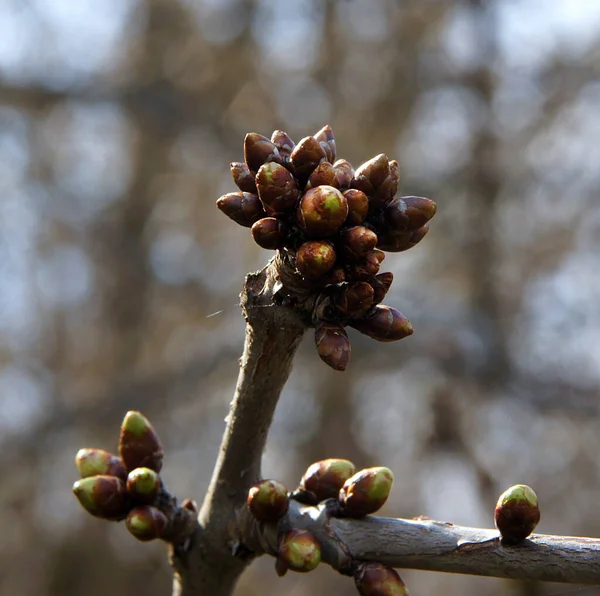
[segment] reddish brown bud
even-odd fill
[[[376,249],[375,248],[372,252],[373,254],[380,264],[385,260],[385,254],[382,250]]]
[[[495,510],[495,524],[502,536],[504,544],[512,545],[519,544],[533,532],[540,520],[540,510],[537,495],[528,485],[515,485],[506,490],[499,498]]]
[[[279,163],[283,162],[276,145],[267,138],[257,133],[248,133],[244,140],[244,156],[246,164],[251,172],[256,173],[261,165],[273,161]]]
[[[334,296],[334,303],[339,312],[345,317],[350,318],[358,318],[363,317],[368,310],[373,306],[374,292],[372,287],[368,282],[357,282],[345,283],[338,288]]]
[[[394,478],[392,471],[385,467],[374,467],[359,471],[345,482],[339,494],[339,500],[345,516],[358,518],[374,513],[384,505],[390,493]]]
[[[123,480],[126,480],[127,474],[121,458],[102,449],[83,448],[79,450],[75,457],[75,461],[81,478],[99,475],[109,475],[118,477]]]
[[[341,189],[347,189],[349,188],[354,176],[354,169],[348,161],[344,159],[341,159],[336,161],[333,165],[336,175],[338,182],[338,187]]]
[[[159,492],[161,487],[161,483],[159,475],[153,470],[149,468],[141,467],[135,469],[130,472],[127,478],[127,490],[131,497],[140,502],[147,503],[151,503],[155,498]]]
[[[259,199],[258,195],[247,192],[236,192],[224,195],[217,200],[217,207],[226,215],[241,226],[247,227],[251,227],[254,222],[266,216],[262,203]]]
[[[161,469],[164,452],[160,441],[150,422],[138,411],[129,411],[122,422],[119,444],[119,452],[127,470],[130,471],[142,467],[147,467],[158,473]]]
[[[364,192],[369,196],[370,202],[370,213],[386,205],[393,197],[397,189],[397,181],[391,173],[389,161],[385,154],[380,154],[360,166],[356,171],[351,186]]]
[[[293,169],[295,175],[302,184],[304,184],[318,164],[326,159],[326,154],[319,142],[314,137],[310,136],[302,139],[295,147],[291,154],[290,159]]]
[[[263,480],[250,488],[248,493],[247,504],[252,514],[258,521],[268,523],[277,521],[287,512],[289,505],[288,492],[285,486],[277,481],[273,480]]]
[[[277,163],[269,163],[261,166],[258,171],[256,178],[256,183],[260,200],[264,206],[265,212],[271,216],[282,216],[293,211],[296,206],[301,194],[292,173],[282,165]]]
[[[287,226],[277,218],[273,217],[267,217],[259,220],[254,223],[251,229],[252,235],[256,243],[263,248],[273,250],[283,247],[287,237]]]
[[[355,189],[349,189],[342,192],[347,201],[349,210],[347,218],[345,223],[348,225],[359,225],[366,219],[369,207],[369,201],[367,195],[362,191]]]
[[[257,194],[257,189],[254,176],[250,171],[245,162],[230,162],[230,168],[232,177],[235,183],[241,191]]]
[[[381,305],[376,305],[363,319],[357,320],[352,320],[349,324],[362,333],[378,341],[385,342],[389,342],[401,340],[413,333],[413,328],[409,320],[397,310],[392,307]]]
[[[334,136],[333,131],[330,125],[326,125],[322,128],[314,135],[316,140],[319,141],[326,154],[326,158],[329,163],[334,164],[336,157],[336,145]]]
[[[167,525],[168,520],[164,513],[155,507],[146,505],[137,507],[131,510],[127,516],[125,524],[129,532],[137,539],[141,541],[150,541],[161,537]]]
[[[73,491],[83,508],[89,513],[94,516],[109,520],[119,520],[125,517],[129,508],[129,501],[125,483],[121,479],[114,476],[104,475],[96,475],[79,480],[73,484]]]
[[[322,161],[310,175],[308,182],[305,189],[306,190],[322,185],[327,185],[335,188],[339,188],[338,179],[332,165],[327,161]]]
[[[323,276],[333,268],[336,260],[336,253],[331,243],[324,241],[310,241],[301,245],[296,254],[296,266],[299,272],[304,276],[308,278],[318,278]]]
[[[384,298],[389,290],[393,281],[393,274],[390,272],[385,272],[375,276],[375,278],[370,282],[374,290],[373,303],[375,305],[379,304]]]
[[[404,583],[397,572],[393,568],[385,566],[380,563],[362,563],[354,576],[356,588],[361,596],[408,596],[408,591]]]
[[[376,234],[369,228],[362,226],[357,226],[345,229],[340,233],[339,251],[341,255],[350,260],[359,260],[375,249],[378,239]]]
[[[382,250],[390,252],[401,252],[409,249],[413,247],[421,241],[425,237],[429,230],[428,224],[427,224],[416,230],[394,235],[379,235],[377,247]]]
[[[275,130],[271,137],[271,141],[275,144],[279,151],[281,157],[287,162],[295,146],[295,144],[289,135],[283,131],[279,130]]]
[[[408,229],[415,230],[424,226],[435,214],[437,210],[437,206],[435,202],[427,198],[414,196],[408,196],[404,197],[401,197],[407,207],[406,214],[409,220]]]
[[[293,529],[284,534],[279,545],[278,558],[284,563],[286,567],[294,571],[301,572],[307,572],[316,568],[321,560],[321,547],[316,537],[309,530]]]
[[[407,212],[408,208],[403,198],[395,198],[387,205],[383,213],[386,228],[388,229],[391,235],[405,233],[408,229],[410,224],[410,220]]]
[[[335,285],[341,283],[345,281],[345,272],[343,268],[339,267],[334,267],[331,271],[325,274],[322,278],[322,282],[326,285]]]
[[[380,263],[378,255],[375,251],[371,251],[362,259],[358,261],[350,263],[346,266],[346,276],[348,280],[363,281],[370,281],[374,275],[378,274],[380,267]]]
[[[307,469],[300,482],[300,490],[304,491],[308,491],[314,495],[316,503],[331,498],[337,498],[339,491],[347,480],[355,474],[355,467],[353,463],[348,460],[331,458],[314,463]]]
[[[317,187],[306,192],[300,202],[297,213],[298,222],[306,231],[309,236],[327,237],[336,233],[341,227],[346,219],[348,212],[348,204],[341,192],[333,187],[324,185]]]
[[[351,347],[350,342],[343,326],[332,323],[322,323],[315,329],[315,342],[319,356],[330,367],[337,371],[344,371],[346,368],[350,359]]]

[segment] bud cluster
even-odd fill
[[[126,527],[133,536],[143,542],[162,537],[168,522],[166,514],[158,508],[162,484],[159,474],[162,466],[163,450],[161,443],[150,422],[140,412],[130,411],[126,415],[121,426],[118,456],[102,449],[84,448],[77,453],[75,460],[81,479],[74,483],[73,492],[86,511],[92,515],[107,520],[118,521],[125,520]]]
[[[297,145],[284,131],[274,131],[271,140],[257,133],[247,133],[244,143],[244,162],[230,163],[233,180],[240,190],[221,196],[217,202],[218,208],[237,223],[250,228],[254,239],[262,248],[280,251],[305,285],[330,297],[333,307],[330,313],[316,322],[315,342],[319,356],[335,370],[345,371],[350,355],[350,343],[344,328],[348,325],[378,341],[397,341],[413,333],[410,321],[394,308],[380,304],[392,284],[392,273],[378,273],[386,252],[400,252],[413,247],[427,235],[429,221],[436,212],[436,204],[429,199],[413,196],[395,197],[399,178],[399,164],[382,153],[355,169],[348,161],[336,158],[336,145],[332,129],[327,124],[313,136],[304,137]]]

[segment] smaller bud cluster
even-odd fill
[[[85,510],[92,515],[107,520],[118,521],[125,520],[125,524],[130,533],[139,540],[146,541],[163,537],[168,521],[167,516],[158,507],[162,484],[159,474],[162,466],[163,448],[159,439],[150,422],[140,412],[130,411],[126,415],[121,426],[118,456],[102,449],[83,448],[77,453],[75,460],[81,479],[74,483],[73,492]]]
[[[504,545],[517,545],[522,543],[535,529],[540,520],[540,509],[536,493],[528,485],[514,485],[508,489],[500,496],[496,505],[494,518],[496,527],[500,531]]]
[[[410,321],[396,309],[381,304],[392,283],[393,274],[379,272],[386,252],[400,252],[410,249],[423,239],[429,230],[429,221],[436,213],[436,204],[429,199],[415,196],[395,197],[399,179],[399,164],[382,153],[355,169],[348,161],[336,158],[336,144],[331,126],[326,125],[313,136],[307,136],[296,144],[285,132],[276,130],[269,139],[257,133],[247,133],[244,142],[244,162],[230,163],[232,177],[240,191],[221,196],[217,202],[218,208],[238,224],[249,228],[256,243],[264,249],[278,250],[306,287],[328,297],[333,307],[314,320],[316,349],[322,360],[335,370],[344,371],[350,359],[350,342],[344,329],[348,325],[378,341],[398,341],[413,333]]]

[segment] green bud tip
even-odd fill
[[[306,572],[311,571],[317,567],[321,560],[321,548],[317,539],[310,531],[298,529],[292,529],[285,534],[280,543],[278,558],[282,559],[289,568],[298,572]]]
[[[128,476],[127,481],[128,491],[148,495],[156,493],[160,484],[159,475],[154,470],[144,467],[133,469]]]
[[[152,429],[152,425],[147,418],[137,411],[128,411],[124,419],[122,425],[122,429],[136,436],[140,436]]]

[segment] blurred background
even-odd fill
[[[154,423],[167,448],[165,479],[177,496],[201,499],[211,472],[235,382],[245,327],[237,303],[245,272],[260,268],[271,255],[253,244],[250,234],[215,210],[215,199],[234,188],[227,163],[242,159],[243,134],[283,128],[297,140],[330,122],[336,134],[339,155],[358,165],[381,151],[401,161],[401,193],[432,197],[440,206],[427,239],[410,252],[387,256],[384,266],[397,277],[386,300],[412,319],[416,334],[399,344],[378,344],[352,331],[353,359],[345,375],[332,371],[319,360],[308,332],[279,406],[264,463],[265,473],[293,487],[309,463],[329,456],[348,457],[361,466],[381,464],[393,468],[397,481],[385,514],[406,517],[421,515],[465,525],[491,526],[494,504],[501,491],[518,481],[535,487],[542,505],[541,533],[600,536],[600,126],[600,3],[594,0],[426,0],[0,0],[0,595],[170,594],[171,576],[162,544],[137,544],[121,525],[102,523],[86,515],[70,493],[76,473],[72,457],[82,445],[116,449],[119,423],[127,409],[141,409]],[[407,571],[402,574],[414,594],[514,596],[600,593],[595,589]],[[276,578],[271,558],[262,558],[245,573],[236,594],[339,595],[353,593],[352,582],[325,566],[313,573]]]

